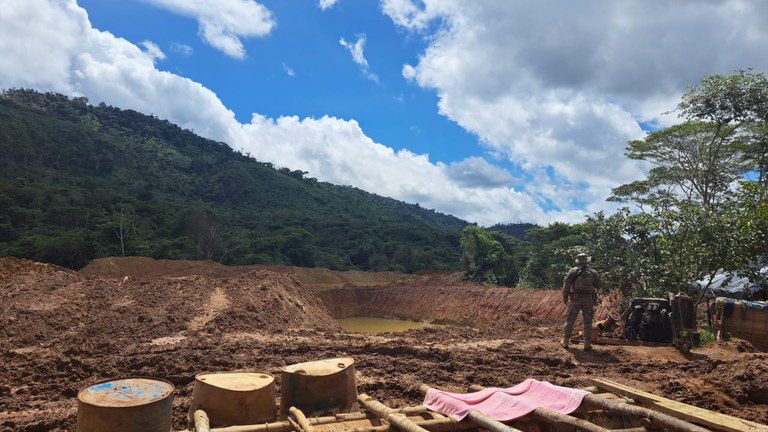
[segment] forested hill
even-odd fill
[[[28,90],[12,90],[0,97],[0,255],[13,255],[78,268],[97,256],[140,255],[173,259],[211,259],[230,264],[275,263],[347,269],[400,270],[410,272],[427,269],[454,269],[459,267],[459,232],[468,222],[447,215],[366,192],[356,188],[329,184],[305,176],[302,172],[276,168],[236,152],[228,146],[198,136],[171,123],[136,112],[107,106],[90,106],[84,98],[69,99],[59,94],[44,94]]]
[[[530,223],[511,223],[507,224],[497,224],[486,228],[490,231],[498,231],[508,235],[508,236],[517,238],[521,240],[530,240],[529,230],[540,227],[538,225]]]

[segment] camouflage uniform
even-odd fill
[[[579,267],[575,267],[570,270],[564,280],[563,291],[563,296],[564,302],[568,304],[566,325],[565,323],[562,345],[567,347],[572,335],[573,327],[580,310],[582,313],[584,328],[584,349],[590,349],[592,333],[592,326],[594,307],[597,297],[597,291],[603,288],[603,283],[599,274],[594,270],[585,265],[589,258],[585,256],[586,262],[583,262]]]

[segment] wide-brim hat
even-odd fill
[[[575,262],[578,264],[583,264],[591,262],[592,257],[584,253],[582,253],[577,255]]]

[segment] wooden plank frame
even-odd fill
[[[600,378],[590,379],[591,384],[602,390],[608,391],[632,399],[638,404],[689,422],[701,425],[716,431],[729,432],[768,432],[768,426],[697,407],[669,399],[609,380]]]

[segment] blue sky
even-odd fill
[[[480,223],[578,221],[594,211],[614,211],[616,206],[605,201],[613,187],[642,177],[646,167],[623,156],[627,141],[642,138],[649,127],[663,127],[679,121],[671,111],[686,88],[710,73],[730,73],[739,68],[768,69],[768,3],[758,0],[726,0],[719,2],[645,0],[543,0],[536,2],[509,0],[144,0],[10,0],[0,11],[0,88],[21,87],[58,92],[159,116],[266,162],[303,171],[323,181],[352,186]]]
[[[245,60],[233,59],[202,42],[197,36],[197,23],[193,20],[139,1],[84,0],[79,2],[88,12],[95,27],[108,30],[137,44],[145,40],[154,41],[168,56],[157,64],[159,68],[169,70],[202,83],[212,89],[241,122],[248,122],[253,111],[273,117],[284,115],[319,117],[325,115],[356,119],[369,136],[396,149],[407,148],[419,153],[428,153],[435,160],[449,162],[484,153],[477,143],[477,138],[436,111],[437,97],[434,92],[409,83],[402,76],[402,65],[414,62],[427,45],[423,39],[398,28],[380,9],[376,1],[362,0],[340,2],[331,9],[321,10],[316,1],[262,1],[276,16],[277,27],[268,37],[244,40],[248,54]],[[365,77],[346,49],[339,44],[339,39],[354,40],[358,34],[367,34],[365,51],[371,70],[381,79],[378,84]],[[193,55],[184,55],[173,50],[172,46],[180,42],[194,49]],[[295,71],[295,77],[288,76],[283,64]]]

